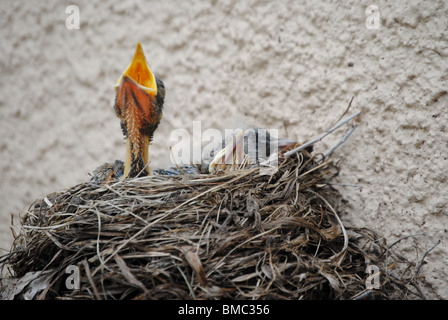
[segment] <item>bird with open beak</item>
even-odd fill
[[[135,54],[130,64],[125,71],[120,77],[115,87],[116,93],[114,108],[117,116],[121,122],[121,126],[126,142],[126,157],[122,179],[149,175],[150,171],[148,167],[148,148],[154,133],[158,126],[162,117],[163,106],[165,95],[165,88],[163,82],[155,76],[148,66],[141,44],[137,43]]]
[[[281,139],[271,136],[267,130],[256,128],[249,128],[244,130],[240,130],[235,134],[222,142],[222,148],[218,147],[212,151],[213,156],[208,166],[208,173],[214,173],[220,171],[227,171],[236,170],[250,166],[269,165],[273,157],[278,156],[278,152],[287,150],[298,144],[298,140]]]
[[[94,171],[91,181],[95,183],[108,183],[117,179],[131,178],[145,176],[151,174],[148,165],[148,148],[154,133],[158,126],[162,117],[163,106],[165,95],[165,88],[163,82],[152,73],[145,58],[141,44],[138,43],[131,63],[120,77],[115,87],[116,95],[114,107],[117,116],[120,120],[123,133],[126,140],[126,159],[123,167],[122,160],[116,160],[113,164],[105,163]],[[223,141],[223,145],[213,150],[211,159],[204,159],[205,163],[198,165],[187,165],[175,168],[154,170],[154,174],[161,175],[194,174],[205,173],[214,173],[218,171],[227,171],[237,167],[242,168],[243,159],[248,155],[250,164],[260,165],[260,160],[266,160],[259,156],[264,154],[268,158],[277,151],[269,149],[271,137],[269,133],[264,134],[258,129],[248,129],[237,134],[229,141]],[[277,139],[275,145],[279,148],[288,148],[296,144],[295,140]],[[260,152],[260,144],[262,147],[267,143],[265,153]]]

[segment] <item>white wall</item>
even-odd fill
[[[360,126],[333,158],[341,160],[341,172],[338,182],[356,184],[363,188],[341,187],[347,210],[344,220],[360,227],[367,226],[382,232],[390,242],[406,235],[426,232],[427,236],[410,238],[401,242],[399,248],[415,262],[439,238],[443,242],[429,254],[420,273],[426,277],[425,293],[432,298],[448,298],[447,236],[448,221],[447,152],[448,7],[445,1],[273,1],[127,1],[75,1],[80,10],[80,30],[67,30],[66,25],[68,1],[0,1],[0,241],[0,247],[9,249],[12,238],[9,229],[10,215],[24,212],[34,200],[48,193],[65,189],[88,179],[88,173],[100,164],[124,157],[125,149],[118,120],[111,109],[114,96],[113,86],[132,57],[137,41],[141,41],[151,67],[165,82],[167,91],[164,117],[150,149],[152,167],[168,166],[169,133],[176,128],[192,129],[192,120],[202,121],[202,129],[253,126],[279,129],[304,141],[322,132],[341,116],[353,95],[352,112],[361,111]],[[376,4],[380,10],[381,28],[372,30],[366,27],[366,7]],[[324,150],[343,133],[339,132],[320,147]]]

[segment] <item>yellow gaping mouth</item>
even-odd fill
[[[124,76],[131,79],[143,90],[147,93],[156,97],[157,93],[157,85],[156,80],[154,75],[151,71],[148,65],[145,57],[143,51],[141,44],[138,41],[134,57],[130,64],[125,71],[119,78],[115,87],[116,89],[120,84]]]

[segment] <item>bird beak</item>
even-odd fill
[[[135,53],[133,59],[130,64],[125,71],[120,77],[117,82],[115,88],[118,88],[125,77],[126,78],[132,80],[134,86],[137,86],[145,92],[152,96],[157,96],[157,86],[155,77],[149,67],[143,52],[143,50],[141,45],[138,41]]]
[[[242,167],[246,161],[246,156],[244,142],[246,132],[244,130],[240,130],[226,146],[218,152],[209,165],[208,171],[211,173],[224,169],[233,165],[233,168]],[[297,140],[277,139],[276,144],[277,148],[284,150],[296,145],[298,142]],[[270,150],[271,155],[275,150]]]
[[[240,130],[226,146],[217,153],[209,165],[208,169],[210,173],[220,170],[226,167],[227,164],[233,164],[233,162],[240,164],[244,160],[243,147],[244,131]]]

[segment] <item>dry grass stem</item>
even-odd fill
[[[395,253],[374,230],[344,225],[341,195],[330,184],[338,171],[330,159],[318,163],[312,154],[302,148],[289,153],[279,155],[278,170],[271,175],[261,175],[258,167],[208,175],[155,176],[114,182],[108,185],[89,183],[82,183],[64,191],[50,194],[34,203],[22,218],[22,224],[10,252],[0,259],[0,264],[4,275],[1,292],[4,299],[172,299],[305,299],[398,298],[402,299],[420,297],[408,288],[417,280],[410,268],[398,277],[391,265],[410,265]],[[377,288],[366,290],[367,265],[378,266],[381,285]],[[76,267],[79,272],[79,288],[70,286],[69,266]]]

